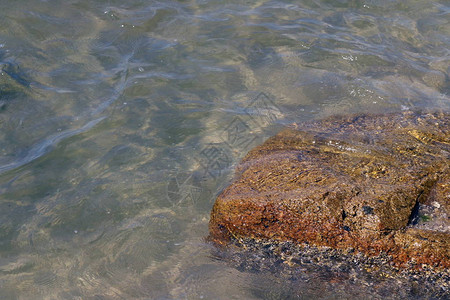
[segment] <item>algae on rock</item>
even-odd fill
[[[236,238],[251,238],[255,240],[292,241],[296,243],[345,249],[351,248],[370,256],[382,253],[390,255],[397,266],[409,262],[446,268],[450,267],[450,235],[449,231],[450,201],[450,114],[441,112],[425,113],[404,112],[395,114],[369,116],[333,117],[328,119],[296,125],[297,129],[286,129],[250,151],[237,167],[235,181],[219,195],[211,213],[210,238],[217,243],[226,244]],[[436,207],[434,219],[440,220],[441,225],[428,228],[425,222],[417,222],[417,216],[421,207]]]

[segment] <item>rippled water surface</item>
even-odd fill
[[[336,0],[274,1],[86,1],[12,1],[0,0],[0,299],[224,299],[389,298],[398,287],[389,289],[389,281],[381,290],[370,284],[345,283],[347,290],[312,272],[300,289],[276,274],[240,270],[219,259],[204,238],[208,233],[209,213],[216,195],[230,181],[233,166],[251,148],[289,123],[319,118],[334,114],[430,109],[450,110],[449,86],[450,60],[450,7],[447,1]],[[405,296],[414,297],[414,291],[406,291]]]

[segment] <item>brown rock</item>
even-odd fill
[[[345,249],[352,248],[369,255],[389,254],[396,265],[412,262],[446,268],[450,267],[450,235],[449,231],[450,199],[450,113],[432,113],[422,114],[407,112],[380,116],[335,117],[325,120],[298,125],[296,130],[286,129],[250,151],[238,166],[234,182],[219,195],[211,213],[210,228],[210,238],[217,243],[224,245],[237,238],[251,238],[255,240],[290,241],[297,243]],[[444,224],[427,228],[426,218],[420,215],[421,207],[435,207],[433,218]]]

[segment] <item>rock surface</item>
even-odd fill
[[[388,255],[396,266],[402,266],[409,262],[420,267],[424,264],[439,268],[448,268],[450,264],[450,234],[449,230],[450,202],[450,114],[440,112],[423,114],[407,112],[380,116],[367,116],[335,117],[324,120],[296,125],[297,129],[286,129],[250,151],[237,167],[235,181],[219,195],[212,210],[210,224],[210,239],[222,246],[241,238],[258,241],[291,242],[301,245],[323,246],[360,252],[369,256]]]

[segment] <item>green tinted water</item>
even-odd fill
[[[449,92],[449,5],[443,1],[144,1],[0,1],[0,299],[163,299],[354,298],[394,297],[399,285],[381,290],[358,282],[345,291],[312,272],[302,294],[289,294],[289,282],[276,281],[277,275],[240,271],[213,256],[210,245],[204,242],[210,212],[215,196],[230,180],[233,166],[250,149],[287,124],[338,113],[379,112],[413,109],[450,109]],[[406,290],[403,295],[413,297],[415,292]]]

